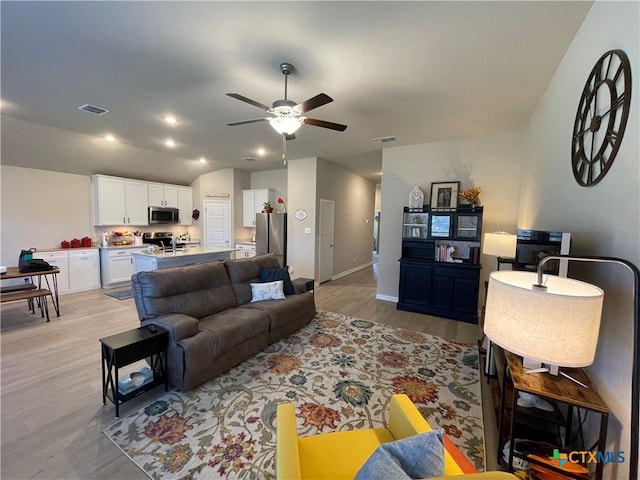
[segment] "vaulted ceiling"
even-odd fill
[[[288,96],[298,103],[323,91],[335,100],[306,114],[311,117],[349,125],[344,133],[304,124],[287,146],[287,158],[323,157],[376,181],[383,146],[405,145],[466,137],[521,128],[527,121],[591,5],[591,2],[459,2],[306,2],[1,2],[1,29],[2,163],[82,174],[105,173],[142,177],[145,171],[152,180],[187,184],[203,173],[229,167],[252,171],[282,168],[282,139],[266,122],[230,127],[226,123],[264,117],[266,112],[225,95],[232,91],[267,105],[284,96],[284,79],[278,64],[289,61],[296,69],[289,77]],[[101,138],[111,132],[120,143],[140,148],[139,162],[131,162],[131,153],[120,155]],[[109,109],[109,113],[98,117],[77,108],[88,103]],[[177,126],[167,126],[160,118],[168,112],[180,118]],[[382,144],[373,141],[374,137],[397,136],[394,143]],[[63,131],[79,133],[72,149]],[[162,143],[169,136],[178,144],[171,150]],[[196,163],[201,156],[207,158],[207,164]]]

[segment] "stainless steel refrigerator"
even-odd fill
[[[274,213],[268,214],[259,212],[256,216],[256,254],[273,253],[279,257],[280,265],[284,267],[287,265],[286,253],[287,249],[287,213]]]

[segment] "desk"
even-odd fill
[[[0,280],[31,278],[37,277],[37,289],[42,291],[42,280],[44,279],[47,288],[50,292],[55,311],[57,316],[60,317],[59,299],[58,295],[57,274],[61,272],[57,267],[51,270],[32,272],[20,272],[18,267],[8,267],[6,273],[0,275]],[[3,296],[2,301],[11,301],[11,297]],[[51,275],[51,282],[48,276]]]
[[[559,402],[565,405],[567,410],[566,418],[562,418],[559,422],[565,429],[564,441],[562,446],[572,450],[605,451],[609,408],[603,400],[594,389],[589,379],[582,369],[568,368],[561,369],[572,377],[589,386],[589,388],[583,388],[565,377],[551,375],[547,373],[524,373],[522,358],[504,350],[505,362],[505,373],[501,399],[498,437],[502,438],[504,426],[503,417],[507,408],[505,400],[505,393],[509,376],[506,374],[507,368],[510,373],[510,379],[513,386],[513,398],[511,406],[510,444],[507,468],[512,470],[514,456],[524,458],[529,462],[540,463],[524,455],[514,452],[515,426],[518,422],[517,415],[534,415],[544,422],[555,423],[551,416],[540,410],[521,407],[517,405],[518,392],[522,391],[536,395],[552,402]],[[593,445],[586,445],[586,449],[569,443],[567,438],[571,436],[573,415],[574,408],[596,413],[600,415],[600,428],[598,438]],[[604,463],[600,462],[596,464],[595,479],[602,479]],[[561,473],[570,478],[583,478],[564,471]],[[554,467],[548,467],[551,471]]]

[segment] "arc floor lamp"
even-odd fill
[[[554,260],[561,260],[602,263],[610,263],[624,266],[631,271],[634,277],[634,291],[633,348],[631,403],[630,452],[626,457],[629,463],[629,480],[638,480],[638,465],[640,426],[640,302],[639,298],[640,272],[634,264],[626,260],[614,257],[559,255],[542,258],[537,267],[537,279],[535,272],[530,274],[531,284],[524,285],[515,275],[521,276],[523,272],[500,272],[502,282],[518,293],[521,300],[511,311],[511,318],[523,316],[523,329],[527,322],[535,325],[532,318],[525,319],[533,315],[546,316],[544,309],[551,305],[557,310],[559,306],[563,308],[572,309],[575,302],[578,298],[579,293],[571,293],[570,283],[576,280],[555,276],[552,283],[562,286],[562,290],[570,293],[561,296],[560,300],[564,305],[560,304],[556,301],[549,301],[544,299],[545,292],[551,297],[554,292],[546,292],[543,270],[546,262]],[[499,319],[501,315],[497,306],[494,315],[489,311],[491,307],[488,301],[485,323],[485,330],[494,328],[498,325],[487,325],[492,319]],[[563,319],[559,318],[557,328],[562,328]],[[547,318],[552,316],[559,317],[550,311]],[[600,320],[598,311],[597,324]],[[596,289],[590,284],[585,284]],[[565,289],[563,283],[567,284]]]

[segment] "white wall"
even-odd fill
[[[640,266],[640,198],[639,149],[640,79],[639,46],[640,4],[636,2],[596,2],[592,8],[558,68],[526,131],[526,142],[529,158],[525,170],[518,221],[521,226],[568,231],[572,232],[572,253],[622,257]],[[602,54],[611,49],[623,49],[631,61],[633,89],[631,111],[621,148],[607,176],[597,185],[587,188],[579,186],[574,180],[571,167],[570,147],[573,124],[580,96],[589,73]],[[614,413],[609,419],[608,450],[625,450],[627,459],[635,453],[629,452],[630,398],[630,376],[632,361],[632,277],[623,267],[609,265],[585,265],[571,262],[569,276],[593,282],[605,290],[604,312],[595,362],[588,372]],[[606,465],[604,478],[627,478],[627,464],[615,465]]]
[[[484,207],[483,232],[503,230],[515,233],[521,172],[524,159],[521,131],[502,134],[408,146],[387,148],[383,152],[383,165],[379,265],[378,298],[397,302],[402,233],[402,208],[408,204],[409,193],[416,184],[425,192],[425,204],[429,202],[431,182],[461,181],[461,188],[477,183],[482,189],[480,198]],[[495,261],[494,257],[483,257],[483,279],[494,269]],[[481,298],[485,292],[480,291]]]
[[[287,210],[290,214],[288,218],[288,248],[287,257],[289,266],[293,268],[293,277],[300,277],[315,278],[317,231],[317,196],[316,192],[317,178],[317,157],[302,159],[288,160],[288,197]],[[308,214],[306,220],[298,221],[293,214],[299,209],[304,209]],[[306,228],[310,229],[310,233],[305,233]]]
[[[371,264],[372,260],[373,238],[373,226],[375,187],[374,183],[332,162],[322,159],[318,159],[317,195],[318,199],[331,200],[335,202],[334,221],[334,243],[333,276],[337,276]]]
[[[268,188],[276,191],[276,197],[281,198],[285,201],[285,207],[287,204],[287,183],[288,177],[287,168],[272,170],[257,172],[252,172],[250,176],[251,179],[250,184],[250,189],[266,189]]]
[[[23,249],[34,247],[39,249],[60,248],[60,241],[89,236],[96,240],[93,222],[91,178],[87,176],[53,172],[4,165],[0,166],[2,199],[1,206],[2,227],[1,232],[1,264],[7,266],[17,266],[19,253]]]

